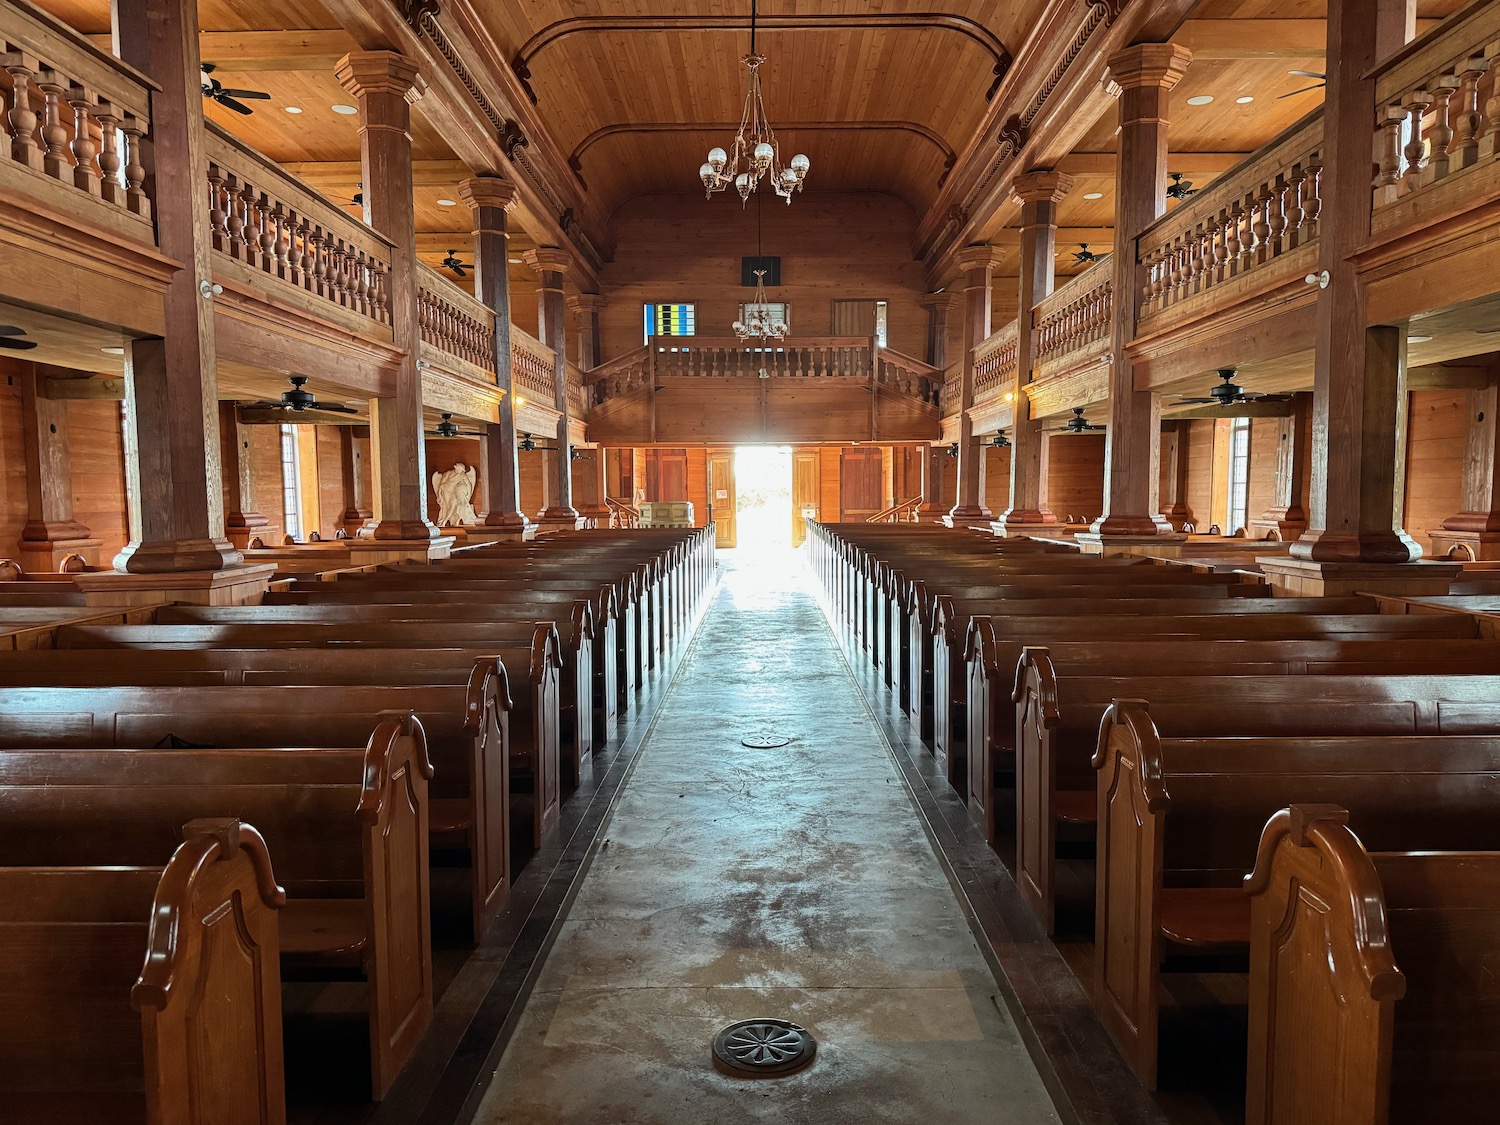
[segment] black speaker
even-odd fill
[[[781,284],[780,266],[781,262],[779,256],[744,256],[742,260],[742,286],[754,288],[757,280],[755,274],[757,270],[765,271],[763,280],[765,285],[771,286]]]

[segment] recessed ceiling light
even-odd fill
[[[518,257],[510,257],[507,261],[511,264],[523,264],[523,259]]]
[[[126,350],[122,347],[105,347],[100,350],[105,354],[116,356],[123,356]]]
[[[448,198],[440,198],[436,201],[439,206],[450,207],[456,206],[456,201]]]
[[[1098,200],[1103,198],[1103,192],[1090,192],[1084,194],[1082,198],[1085,200],[1091,201]]]
[[[1207,105],[1214,101],[1214,97],[1210,95],[1199,95],[1187,98],[1187,104],[1191,106],[1196,106]]]
[[[300,106],[293,106],[289,105],[289,106],[284,107],[284,111],[289,114],[298,115],[304,112]]]
[[[1236,104],[1244,105],[1252,103],[1256,99],[1252,96],[1247,95],[1236,98]]]
[[[1427,335],[1411,335],[1407,337],[1409,343],[1423,343],[1431,341],[1434,337]]]
[[[343,115],[354,115],[359,112],[357,107],[344,104],[334,104],[331,107],[334,112]]]

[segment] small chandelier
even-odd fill
[[[744,319],[734,321],[730,327],[741,341],[756,338],[783,340],[789,332],[789,326],[773,312],[767,300],[763,280],[766,270],[760,269],[754,271],[756,279],[755,301],[744,309]]]
[[[749,68],[750,73],[740,125],[729,152],[719,147],[712,148],[699,172],[708,198],[733,184],[744,205],[768,172],[773,190],[790,204],[793,193],[800,191],[810,166],[808,156],[799,153],[793,156],[788,166],[782,166],[776,138],[767,118],[762,99],[759,67],[767,60],[756,52],[756,0],[752,0],[750,52],[740,60]]]

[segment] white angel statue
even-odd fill
[[[432,484],[438,500],[438,524],[444,528],[478,523],[478,516],[471,504],[477,481],[477,470],[460,462],[445,472],[435,472],[432,477]]]

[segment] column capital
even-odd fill
[[[335,66],[335,76],[345,90],[358,97],[374,94],[387,94],[401,96],[410,104],[416,101],[426,92],[426,84],[421,76],[417,62],[395,51],[373,50],[347,53]]]
[[[572,261],[571,255],[561,248],[544,246],[526,252],[522,255],[524,263],[540,277],[549,272],[565,274],[571,269]]]
[[[959,268],[967,273],[983,270],[989,272],[998,268],[1003,261],[1004,251],[999,247],[988,244],[975,244],[964,247],[956,256],[956,261]]]
[[[580,293],[567,298],[565,303],[568,310],[575,313],[590,312],[596,312],[602,310],[607,303],[607,299],[601,294],[595,293]]]
[[[921,294],[917,299],[919,306],[933,313],[952,312],[959,296],[954,292],[946,290],[941,292]]]
[[[1016,176],[1011,187],[1012,194],[1024,203],[1059,203],[1074,187],[1074,180],[1066,174],[1048,170],[1036,170]]]
[[[494,175],[475,175],[464,180],[458,185],[459,198],[476,213],[482,208],[498,208],[508,212],[513,209],[517,201],[517,190],[514,184],[502,177]]]
[[[1129,89],[1156,87],[1163,90],[1171,90],[1181,80],[1193,58],[1192,51],[1182,45],[1171,43],[1138,44],[1118,52],[1109,58],[1106,69],[1106,84],[1113,94]]]

